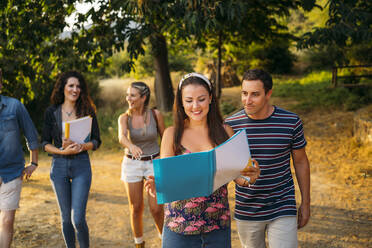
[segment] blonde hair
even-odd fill
[[[147,122],[146,124],[148,109],[148,107],[150,99],[151,92],[149,86],[143,82],[139,81],[135,81],[137,82],[132,82],[130,85],[131,88],[134,88],[138,90],[140,95],[140,97],[146,97],[144,104],[143,113],[142,113],[144,117],[144,126],[142,131],[142,135],[146,135],[147,127]],[[132,116],[132,112],[128,107],[128,110],[125,112],[129,115],[127,116]],[[128,120],[129,122],[129,117]]]

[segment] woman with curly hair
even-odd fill
[[[81,248],[89,247],[89,232],[86,220],[86,208],[92,177],[91,166],[87,150],[96,150],[101,144],[100,134],[97,119],[95,113],[95,106],[89,95],[87,85],[84,78],[79,72],[74,71],[70,71],[60,74],[54,86],[51,97],[51,101],[52,105],[48,107],[45,113],[44,125],[42,133],[42,146],[44,150],[53,156],[50,177],[57,199],[60,211],[62,222],[62,231],[66,247],[71,248],[75,248],[75,232]],[[90,140],[85,143],[76,143],[65,137],[65,122],[77,119],[88,115],[92,117],[92,122]]]

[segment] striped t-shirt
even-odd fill
[[[246,115],[244,109],[227,118],[225,122],[233,128],[235,132],[245,128],[252,158],[256,159],[260,165],[261,173],[255,184],[250,187],[242,187],[236,184],[236,193],[235,218],[239,220],[243,220],[262,221],[271,220],[284,216],[296,216],[297,212],[296,208],[295,193],[293,180],[290,168],[290,158],[292,149],[299,149],[305,147],[306,141],[304,137],[302,120],[295,114],[275,106],[273,114],[267,118],[262,120],[253,120]]]

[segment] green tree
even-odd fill
[[[144,45],[148,42],[151,46],[151,53],[154,59],[155,77],[155,91],[158,107],[164,111],[170,111],[172,107],[174,96],[172,84],[169,71],[167,43],[165,36],[173,30],[177,30],[175,26],[180,22],[175,21],[178,16],[176,6],[173,1],[161,1],[145,0],[141,1],[125,0],[102,0],[98,2],[99,9],[91,8],[85,16],[81,15],[83,20],[92,19],[93,25],[86,31],[100,43],[102,48],[105,49],[108,54],[112,53],[112,48],[117,51],[125,49],[129,54],[130,59],[125,67],[128,71],[132,69],[134,64],[133,60],[138,58],[139,55],[144,54]]]
[[[337,62],[340,64],[347,63],[351,59],[347,56],[349,52],[359,46],[366,51],[370,50],[372,45],[372,2],[365,0],[349,0],[345,1],[329,0],[327,3],[326,7],[328,7],[328,18],[325,27],[317,27],[312,32],[308,32],[303,35],[297,46],[301,49],[312,47],[317,47],[332,46],[336,47],[341,51],[343,55]]]
[[[63,2],[59,1],[46,5],[44,1],[1,1],[0,6],[0,65],[3,69],[4,87],[3,91],[7,94],[20,99],[26,103],[41,95],[45,94],[43,91],[46,87],[39,87],[45,85],[50,78],[49,74],[54,70],[56,60],[54,46],[56,40],[65,26],[64,17],[73,11],[73,5],[63,6]]]
[[[309,0],[295,1],[291,0],[279,1],[245,1],[229,0],[225,1],[205,0],[184,0],[183,3],[185,11],[184,18],[184,22],[188,31],[195,36],[201,46],[205,46],[205,42],[209,42],[218,52],[217,61],[217,73],[216,84],[217,96],[220,95],[222,86],[221,77],[221,66],[222,60],[223,44],[235,44],[242,43],[242,46],[248,47],[253,42],[264,42],[268,40],[291,38],[286,31],[287,27],[280,20],[280,18],[289,16],[291,9],[297,9],[301,7],[306,10],[311,10],[315,5],[315,0]]]
[[[73,32],[68,36],[64,38],[61,35],[67,25],[64,18],[69,15],[75,10],[74,1],[52,1],[42,0],[38,1],[30,0],[15,1],[0,1],[0,66],[3,72],[4,94],[20,99],[30,111],[32,117],[39,129],[43,120],[42,111],[49,103],[49,97],[57,74],[62,71],[74,69],[78,70],[82,72],[93,71],[102,63],[102,52],[97,43],[93,42],[84,30]]]
[[[171,109],[174,96],[169,71],[167,39],[184,40],[197,40],[200,47],[206,47],[206,42],[212,42],[219,51],[218,61],[219,69],[221,64],[222,44],[239,39],[244,42],[261,41],[268,38],[272,35],[282,35],[282,31],[286,28],[278,21],[277,17],[289,15],[289,9],[295,9],[301,6],[306,9],[311,9],[314,5],[315,0],[257,1],[230,0],[226,1],[202,0],[143,0],[139,1],[129,0],[99,0],[99,8],[93,8],[85,15],[85,19],[89,18],[94,22],[88,32],[97,34],[100,38],[100,30],[108,30],[108,36],[111,40],[106,47],[107,51],[113,48],[117,50],[126,49],[129,53],[132,60],[127,63],[127,70],[131,69],[133,65],[133,59],[144,53],[144,46],[147,41],[151,46],[151,51],[154,59],[155,77],[155,88],[158,107],[163,110],[167,111]],[[125,40],[127,44],[124,48]]]

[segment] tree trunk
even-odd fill
[[[160,34],[155,34],[151,36],[150,41],[152,48],[153,55],[154,59],[155,79],[155,92],[157,107],[161,110],[166,112],[171,111],[174,99],[174,94],[169,70],[168,57],[167,46],[166,41],[164,36]]]
[[[222,86],[221,73],[222,48],[222,32],[219,33],[218,48],[218,53],[217,68],[216,85],[216,95],[217,99],[219,99],[221,95]]]

